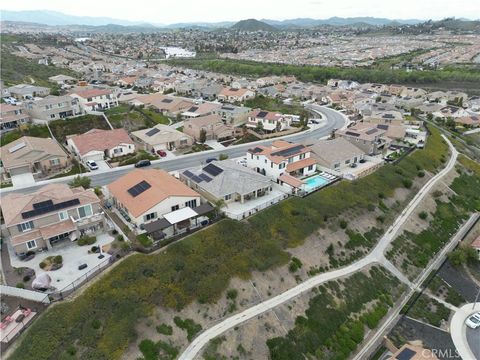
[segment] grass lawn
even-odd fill
[[[7,132],[1,137],[1,147],[16,140],[24,136],[30,136],[34,137],[47,138],[51,137],[47,127],[44,125],[26,125],[18,129]]]
[[[129,131],[133,131],[150,127],[152,127],[158,124],[163,124],[167,125],[171,122],[168,117],[149,108],[141,108],[123,104],[122,104],[117,107],[107,110],[105,113],[109,120],[115,128],[124,128]]]
[[[153,255],[136,254],[127,258],[72,301],[62,303],[48,309],[34,322],[21,339],[11,359],[38,360],[65,357],[69,346],[75,345],[79,359],[119,359],[130,342],[137,337],[135,327],[139,319],[148,316],[158,306],[180,310],[193,301],[204,303],[215,303],[227,288],[232,277],[248,279],[252,271],[265,271],[289,262],[289,253],[284,249],[302,244],[305,238],[322,226],[328,218],[335,218],[349,208],[367,209],[372,203],[378,203],[379,195],[392,196],[396,188],[403,187],[406,179],[413,179],[420,169],[438,171],[439,166],[447,160],[448,148],[437,130],[433,129],[424,149],[413,152],[396,165],[386,165],[372,174],[352,182],[344,181],[303,198],[291,198],[265,210],[242,222],[226,219],[201,231],[197,232],[170,246],[167,251]],[[92,327],[93,318],[100,323],[100,327]]]

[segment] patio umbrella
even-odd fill
[[[35,278],[32,283],[32,288],[35,289],[46,289],[50,287],[51,279],[51,277],[45,272],[43,273],[42,273]]]

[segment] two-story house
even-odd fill
[[[69,96],[47,96],[45,98],[33,101],[29,101],[25,103],[25,107],[32,118],[48,121],[62,119],[82,114],[81,111],[78,99],[74,98],[73,99]]]
[[[23,105],[0,104],[0,130],[4,131],[16,128],[23,124],[30,122],[30,116],[27,114]]]
[[[292,122],[292,116],[285,115],[258,109],[251,112],[248,117],[247,121],[246,126],[250,128],[259,128],[266,132],[276,132],[285,130],[289,128]]]
[[[269,177],[281,185],[286,184],[290,187],[301,189],[303,184],[301,179],[313,174],[316,170],[316,160],[311,155],[311,149],[301,144],[292,143],[284,140],[275,140],[270,147],[260,145],[248,150],[247,155],[247,166],[264,175]]]
[[[94,89],[77,90],[69,94],[73,98],[78,99],[80,107],[84,112],[95,111],[101,111],[113,107],[118,106],[118,100],[116,94],[112,90],[108,89],[98,89],[94,88]]]
[[[208,115],[184,120],[183,133],[188,135],[192,137],[195,141],[200,141],[202,136],[202,132],[206,133],[205,134],[205,140],[215,140],[228,139],[233,137],[235,133],[235,130],[233,126],[228,124],[224,124],[224,123],[219,115],[210,114],[212,115]]]
[[[48,185],[32,193],[25,194],[17,193],[10,193],[3,197],[1,207],[9,237],[9,241],[16,254],[24,254],[30,251],[48,250],[53,248],[57,242],[64,240],[74,241],[84,235],[89,235],[100,231],[105,228],[105,218],[100,205],[100,200],[92,189],[72,188],[65,184],[58,183]]]
[[[220,92],[217,97],[219,101],[226,102],[242,102],[248,99],[256,97],[255,96],[255,92],[252,90],[247,89],[243,88],[238,89],[234,88],[223,88]]]

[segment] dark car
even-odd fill
[[[149,166],[151,165],[151,161],[149,160],[141,160],[139,161],[135,164],[136,169],[137,168]]]
[[[157,154],[161,157],[166,157],[167,155],[167,153],[165,151],[161,150],[157,150]]]
[[[211,161],[215,161],[218,159],[214,158],[207,158],[206,161],[207,164],[213,162]]]

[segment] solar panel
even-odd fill
[[[260,111],[257,115],[257,117],[261,118],[265,118],[263,117],[267,116],[268,112],[264,111]]]
[[[159,132],[161,131],[157,128],[154,128],[152,129],[147,132],[146,133],[145,135],[150,137],[158,133]]]
[[[151,187],[151,186],[148,182],[144,181],[141,182],[128,189],[129,194],[135,197],[142,193]]]
[[[409,360],[414,356],[416,355],[416,352],[408,348],[404,348],[397,356],[396,359],[401,360]]]
[[[33,206],[34,209],[38,209],[50,206],[53,206],[53,201],[51,200],[45,200],[47,201],[37,202],[39,203],[34,203]]]
[[[291,148],[286,149],[275,152],[270,155],[275,156],[289,156],[294,154],[303,149],[304,149],[304,146],[302,145],[298,145]]]
[[[383,130],[388,130],[389,126],[388,125],[380,124],[376,126],[378,127],[376,128]]]
[[[193,175],[191,179],[195,182],[198,183],[202,182],[203,180],[203,179],[196,175]]]
[[[375,133],[379,130],[376,128],[372,128],[374,129],[371,129],[367,131],[366,130],[366,134],[370,135]]]
[[[348,132],[347,130],[346,135],[354,136],[356,137],[360,136],[360,134],[349,131]]]
[[[216,176],[222,172],[223,172],[223,169],[220,168],[213,164],[209,164],[203,168],[203,172],[204,171],[209,174],[215,177]]]
[[[14,153],[14,152],[19,150],[26,146],[25,142],[20,142],[22,143],[19,143],[13,146],[8,149],[9,151],[9,153]]]
[[[249,150],[250,152],[255,154],[256,153],[262,152],[263,150],[262,148],[256,147],[254,148]]]
[[[169,103],[173,102],[173,99],[163,99],[162,102],[165,103]]]
[[[208,183],[209,182],[212,180],[210,177],[205,174],[201,173],[199,176],[201,179]]]
[[[194,112],[198,110],[200,108],[196,106],[192,106],[187,112]]]
[[[79,198],[69,200],[55,204],[49,200],[35,204],[34,204],[34,209],[26,212],[22,212],[22,218],[26,219],[37,216],[45,214],[51,212],[56,211],[80,204]],[[35,208],[35,205],[37,205],[37,208]]]
[[[195,175],[194,174],[188,170],[184,171],[183,173],[186,177],[191,178]]]

